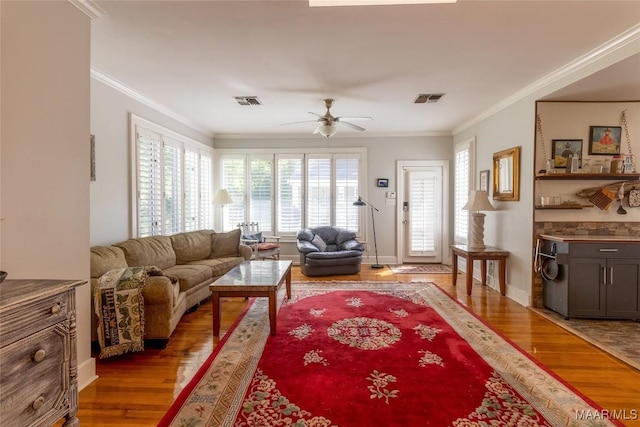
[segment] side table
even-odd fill
[[[472,249],[467,245],[457,244],[451,245],[452,255],[452,285],[456,286],[458,266],[458,256],[466,258],[467,262],[466,287],[467,291],[467,295],[471,295],[473,279],[473,263],[476,259],[481,261],[481,284],[486,287],[486,260],[495,260],[499,261],[499,281],[500,293],[504,296],[506,291],[505,287],[506,277],[506,260],[510,252],[494,247],[488,246],[482,249]]]

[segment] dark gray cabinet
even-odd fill
[[[640,320],[640,243],[616,243],[596,242],[592,243],[552,242],[544,242],[543,250],[556,251],[553,255],[558,265],[558,275],[554,280],[543,279],[543,293],[545,306],[567,317],[625,319]]]

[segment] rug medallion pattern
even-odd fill
[[[269,337],[266,301],[256,300],[196,383],[182,394],[172,414],[159,425],[184,426],[290,426],[301,427],[418,425],[457,426],[557,426],[614,425],[605,420],[590,420],[591,424],[575,420],[576,411],[593,410],[592,406],[501,337],[434,285],[429,283],[349,283],[312,282],[294,284],[292,299],[284,303],[278,316],[278,335]]]

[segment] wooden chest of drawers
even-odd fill
[[[82,281],[44,280],[8,280],[0,285],[0,423],[3,427],[16,426],[50,425],[62,418],[66,418],[65,427],[78,426],[79,422],[76,416],[78,404],[77,375],[75,296],[75,287],[87,283]]]

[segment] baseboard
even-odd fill
[[[78,390],[80,391],[89,385],[98,378],[96,371],[96,362],[95,358],[91,357],[82,363],[78,367]]]

